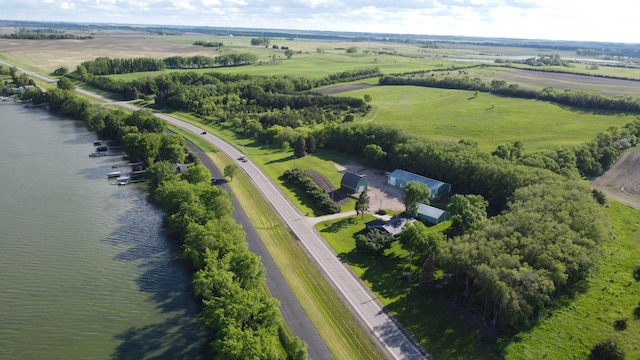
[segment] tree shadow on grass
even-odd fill
[[[371,290],[386,298],[393,298],[404,295],[408,290],[408,283],[403,278],[402,273],[407,264],[406,260],[393,256],[388,255],[384,256],[373,256],[360,252],[356,248],[346,253],[341,253],[337,255],[341,260],[349,265],[365,269],[360,278],[370,284]]]
[[[296,158],[294,155],[290,155],[288,156],[284,156],[278,159],[271,160],[265,163],[267,165],[275,163],[282,163],[294,160]]]
[[[491,339],[484,337],[482,333],[471,325],[465,317],[456,312],[447,305],[448,301],[446,297],[438,295],[438,289],[425,293],[414,287],[403,296],[386,306],[385,310],[395,315],[396,318],[413,337],[436,358],[453,359],[497,359],[502,357],[492,347]],[[390,337],[394,334],[390,333],[386,335]]]
[[[320,230],[321,232],[336,233],[343,229],[351,226],[357,223],[359,221],[354,217],[348,217],[337,221],[333,223],[329,226],[324,228],[325,229]]]

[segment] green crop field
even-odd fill
[[[476,98],[474,91],[448,90],[409,86],[386,86],[369,88],[341,93],[342,95],[362,98],[366,94],[371,96],[374,109],[369,115],[359,121],[391,126],[409,131],[414,134],[434,139],[457,141],[463,139],[477,141],[481,150],[492,151],[499,145],[507,142],[522,141],[526,151],[552,148],[564,145],[576,145],[594,139],[597,134],[612,126],[621,126],[634,120],[637,116],[575,109],[541,101],[500,97],[480,92]]]

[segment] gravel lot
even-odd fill
[[[386,179],[386,173],[371,169],[356,163],[348,163],[346,164],[336,164],[336,168],[341,172],[351,172],[366,176],[368,183],[368,192],[370,199],[370,206],[369,213],[374,213],[380,209],[400,211],[404,211],[405,207],[403,202],[404,198],[404,192],[400,189],[387,184]]]

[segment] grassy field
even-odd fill
[[[368,335],[353,316],[286,228],[282,224],[275,213],[244,173],[240,172],[228,184],[250,219],[277,265],[307,314],[333,354],[338,359],[383,359],[384,357]],[[219,169],[235,162],[219,152],[212,152],[208,154]]]
[[[480,92],[476,98],[474,91],[449,90],[407,86],[384,86],[339,93],[343,95],[362,98],[366,94],[371,96],[374,109],[368,116],[358,121],[387,125],[407,130],[416,135],[436,139],[457,141],[461,139],[477,141],[482,151],[492,151],[499,145],[507,142],[522,141],[526,151],[553,148],[562,145],[576,145],[594,139],[597,134],[612,126],[621,126],[634,120],[636,116],[574,109],[546,102],[530,100],[500,97]]]
[[[531,67],[524,65],[515,65],[511,67],[492,66],[468,68],[463,71],[454,71],[446,70],[429,72],[427,76],[434,74],[438,76],[479,78],[489,85],[492,80],[503,80],[510,84],[517,84],[522,88],[537,90],[541,90],[547,87],[553,87],[560,91],[574,89],[593,90],[607,96],[618,96],[627,95],[640,96],[640,82],[636,81],[590,76],[583,76],[584,74],[595,75],[593,70],[578,72],[573,68],[553,68],[556,72],[536,71]],[[611,76],[624,76],[636,79],[640,78],[640,69],[631,69],[606,67]]]

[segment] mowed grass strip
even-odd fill
[[[414,258],[412,269],[414,280],[411,285],[401,274],[409,268],[409,255],[397,242],[381,256],[374,257],[363,254],[355,249],[355,236],[365,228],[365,223],[373,219],[372,214],[364,216],[354,216],[338,220],[332,220],[317,224],[316,228],[342,260],[347,264],[374,293],[378,299],[385,307],[435,359],[496,359],[500,357],[488,341],[483,341],[483,336],[462,316],[450,305],[448,299],[439,296],[437,290],[427,293],[418,288],[417,283],[422,264]],[[439,232],[444,231],[451,223],[446,222],[430,227],[430,231]]]
[[[567,306],[559,309],[540,321],[540,324],[528,332],[523,333],[505,345],[505,356],[509,359],[557,359],[586,358],[594,344],[610,337],[617,340],[625,351],[627,359],[640,359],[640,318],[635,312],[640,306],[640,282],[633,278],[633,269],[640,264],[640,211],[610,200],[606,212],[612,223],[615,235],[602,248],[602,258],[598,261],[597,271],[589,280],[588,291],[579,295]],[[627,328],[623,330],[616,330],[613,323],[619,319],[627,319]]]
[[[243,172],[238,172],[229,185],[241,205],[256,228],[266,247],[307,314],[336,359],[384,359],[383,355],[364,329],[360,325],[335,292],[287,229],[282,224],[273,210]],[[222,169],[233,161],[219,152],[208,154],[217,166]]]
[[[338,96],[349,96],[361,98],[366,94],[371,96],[374,110],[360,121],[390,126],[406,130],[416,135],[433,139],[456,141],[463,139],[476,141],[482,151],[491,152],[500,144],[522,141],[525,151],[554,148],[565,145],[578,145],[591,140],[599,133],[612,126],[621,126],[634,120],[637,116],[617,113],[576,109],[541,101],[501,97],[485,93],[470,91],[440,89],[412,86],[378,86],[338,94]]]

